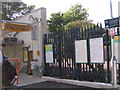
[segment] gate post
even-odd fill
[[[109,49],[109,45],[110,47],[109,41],[108,28],[106,31],[106,54],[107,66],[107,83],[110,83],[110,63],[108,62],[110,62],[109,58],[110,60]]]
[[[114,88],[117,88],[117,64],[115,56],[113,56],[112,67],[113,65],[112,70],[113,74],[112,72],[113,76],[112,74],[113,79],[112,77],[113,84],[112,82]]]

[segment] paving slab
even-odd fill
[[[100,88],[94,88],[82,86],[80,86],[69,84],[62,83],[58,82],[50,81],[43,81],[45,82],[36,83],[34,84],[21,87],[18,87],[22,89],[31,88],[35,88],[33,89],[40,88],[71,88],[69,89],[74,88],[79,88],[81,90],[105,90],[103,88],[99,89]]]
[[[95,88],[102,88],[109,89],[113,89],[113,85],[111,84],[104,83],[94,82],[82,81],[74,80],[66,79],[62,79],[50,77],[45,77],[43,76],[42,78],[48,81],[53,81],[63,83],[75,85],[82,86],[90,87]],[[120,85],[119,85],[116,87],[120,89]]]
[[[32,75],[28,75],[24,73],[20,73],[18,79],[19,77],[19,84],[16,84],[16,82],[12,85],[14,86],[10,86],[14,88],[15,86],[15,88],[18,87],[27,87],[25,86],[32,87],[39,86],[40,85],[41,87],[42,83],[47,86],[47,83],[45,84],[46,83],[44,82],[48,82],[48,85],[50,81],[52,83],[53,83],[57,82],[55,83],[69,84],[74,86],[74,85],[78,87],[83,87],[98,88],[98,89],[102,88],[110,90],[110,89],[113,90],[113,86],[111,84],[103,83],[94,82],[82,81],[77,80],[63,79],[55,78],[46,76],[38,77]],[[116,86],[118,87],[118,90],[120,89],[120,85]],[[51,85],[50,87],[52,87]]]
[[[18,77],[19,83],[20,84],[16,84],[16,82],[12,85],[17,86],[23,86],[36,83],[46,81],[46,79],[34,76],[35,75],[28,75],[24,73],[20,73]]]

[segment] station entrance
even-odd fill
[[[92,26],[87,26],[83,28],[76,28],[69,30],[58,31],[54,33],[49,34],[45,34],[44,36],[45,64],[45,71],[44,75],[54,77],[73,79],[83,81],[100,82],[111,83],[111,42],[108,30],[104,30],[106,29],[102,28],[102,25],[90,25]],[[117,70],[118,84],[120,84],[120,65],[118,62],[117,66]],[[119,29],[118,27],[116,34],[116,41],[117,43],[120,39],[119,34],[120,36]],[[118,45],[118,43],[115,44]]]
[[[29,50],[29,47],[24,47],[24,41],[18,40],[19,39],[14,37],[17,33],[18,35],[18,32],[24,32],[31,31],[32,28],[30,24],[24,23],[14,22],[8,21],[4,21],[2,24],[2,28],[3,30],[7,30],[7,32],[16,32],[13,37],[10,36],[6,37],[3,37],[3,43],[2,41],[3,49],[2,48],[3,52],[7,57],[8,54],[8,58],[19,58],[21,59],[23,63],[22,68],[20,72],[23,72],[29,75],[33,74],[32,73],[31,66],[31,62],[33,58],[33,52]],[[15,65],[15,62],[13,62],[9,61],[14,65]]]

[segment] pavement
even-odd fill
[[[77,88],[87,90],[104,90],[106,89],[113,90],[113,86],[111,84],[101,83],[96,82],[80,81],[76,80],[64,79],[55,78],[43,76],[40,78],[41,77],[37,77],[33,75],[28,75],[24,73],[20,73],[18,79],[19,77],[19,84],[16,84],[16,82],[11,86],[5,87],[8,88],[20,88],[18,89],[25,88]],[[119,88],[116,90],[119,90],[120,88],[120,86],[116,86]]]
[[[18,80],[19,84],[17,84],[16,81],[13,85],[18,87],[32,84],[46,81],[46,79],[34,76],[35,75],[28,75],[24,73],[20,73],[18,77],[19,82]]]
[[[18,87],[21,88],[77,88],[87,90],[103,90],[105,89],[100,89],[96,88],[98,89],[94,88],[82,86],[79,86],[70,84],[60,83],[52,81],[44,81],[44,82],[32,84],[33,85],[22,86],[24,87]]]

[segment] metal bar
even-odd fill
[[[117,28],[117,35],[120,35],[119,32],[119,28]]]
[[[119,85],[120,83],[120,64],[118,64],[119,76],[118,80],[119,78]]]
[[[112,7],[112,0],[110,0],[110,12],[111,18],[113,18],[113,14]]]
[[[109,39],[108,30],[106,30],[106,54],[107,66],[107,83],[110,83],[110,58],[109,51],[110,53],[109,48],[110,44],[109,43]]]
[[[61,32],[59,32],[58,37],[58,55],[59,67],[59,76],[61,79],[62,75],[62,71],[61,66],[62,68],[61,63],[61,39],[60,35],[61,37]]]

